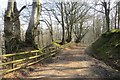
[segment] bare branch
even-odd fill
[[[26,9],[26,6],[23,6],[19,11],[20,14],[21,12],[25,7]]]
[[[105,14],[103,11],[100,11],[93,7],[90,7],[93,9],[98,12]]]

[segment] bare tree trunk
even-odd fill
[[[20,24],[19,15],[21,11],[25,8],[25,6],[20,9],[22,10],[18,11],[17,6],[17,5],[16,1],[12,0],[8,0],[8,4],[7,9],[5,12],[4,19],[4,27],[5,39],[5,43],[6,53],[11,53],[18,50],[18,48],[20,48],[21,39],[20,32],[21,34],[20,29]]]
[[[118,30],[120,27],[120,0],[118,3]]]
[[[61,14],[62,26],[62,40],[61,44],[65,44],[65,31],[64,20],[64,16],[63,7],[63,3],[61,3]]]
[[[17,3],[15,1],[14,6],[14,15],[13,19],[14,25],[15,37],[18,42],[22,41],[21,40],[21,36],[19,35],[21,35],[20,26],[19,13],[18,9],[17,8]]]
[[[33,0],[32,11],[29,24],[28,28],[26,32],[26,39],[25,40],[27,44],[28,45],[32,47],[35,46],[35,36],[36,38],[35,33],[37,29],[37,27],[39,23],[39,19],[40,11],[39,12],[40,8],[39,4],[40,0]]]
[[[115,18],[115,29],[117,29],[116,23],[117,19],[116,21],[117,17],[117,12],[118,14],[117,9],[117,5],[116,7]]]
[[[108,2],[103,2],[103,6],[105,10],[105,14],[106,22],[107,31],[109,32],[110,30],[110,18],[109,17],[110,11],[109,6],[111,6],[106,3]]]
[[[4,26],[5,40],[5,44],[6,52],[7,54],[12,52],[12,44],[11,43],[13,42],[11,42],[14,35],[13,30],[13,24],[12,20],[14,5],[14,0],[10,0],[12,1],[8,2],[7,10],[5,11],[4,20]]]
[[[109,33],[110,29],[110,21],[109,14],[109,10],[108,13],[104,14],[106,15],[106,24],[107,30]]]
[[[6,12],[5,10],[4,21],[4,28],[5,38],[5,42],[6,54],[12,53],[12,52],[16,51],[16,49],[15,44],[16,46],[15,35],[13,29],[14,24],[13,24],[14,10],[14,2],[15,4],[14,0],[10,0],[12,1],[8,1],[8,6]],[[13,60],[14,59],[13,56],[9,59]],[[13,64],[11,64],[11,68],[13,68]]]
[[[68,35],[66,40],[68,43],[71,42],[72,38],[72,34],[73,26],[71,24],[68,31]]]
[[[110,12],[110,0],[108,2],[108,3],[104,0],[102,3],[102,5],[105,11],[104,14],[105,14],[106,24],[107,32],[111,31],[110,30],[110,16],[109,18]]]

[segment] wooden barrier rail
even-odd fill
[[[33,54],[34,52],[34,55],[27,57],[27,56],[24,58],[10,61],[0,64],[0,66],[4,66],[7,65],[12,64],[12,67],[15,63],[27,61],[34,59],[36,59],[36,61],[32,60],[34,61],[21,65],[23,66],[13,67],[11,68],[13,69],[4,69],[0,70],[0,74],[6,74],[6,73],[14,71],[19,69],[24,68],[31,65],[39,62],[45,59],[50,57],[51,56],[56,54],[58,52],[56,52],[60,47],[62,45],[57,44],[56,42],[52,42],[51,45],[52,46],[47,47],[37,50],[22,52],[18,53],[8,54],[0,55],[0,58],[7,57],[14,57],[15,58],[21,55],[25,55],[24,56],[28,54]],[[47,53],[46,50],[49,50]],[[38,58],[40,59],[37,59]]]

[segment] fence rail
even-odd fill
[[[24,68],[28,66],[32,65],[41,61],[45,59],[50,57],[51,56],[55,55],[57,52],[61,47],[62,46],[56,43],[57,42],[52,42],[50,46],[42,48],[42,49],[30,51],[23,52],[17,53],[8,54],[0,55],[0,58],[4,58],[4,57],[12,59],[12,60],[5,62],[4,62],[1,64],[0,65],[1,67],[2,65],[2,69],[0,70],[0,74],[6,74],[6,73],[14,71],[19,69]],[[18,66],[17,67],[16,63],[19,63],[20,62],[24,65]],[[7,64],[9,68],[3,69],[4,67],[3,66],[7,66]],[[21,56],[23,57],[19,59],[15,59],[19,57]],[[21,62],[25,62],[27,63],[24,63],[24,64]],[[30,61],[31,62],[27,62],[28,61]],[[36,59],[34,60],[32,59]],[[33,61],[31,61],[29,60],[31,60]]]

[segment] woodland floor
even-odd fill
[[[12,78],[11,74],[12,75],[13,75],[18,78],[18,77],[21,78],[21,77],[26,78],[33,78],[31,79],[37,78],[112,78],[118,76],[116,77],[120,76],[119,72],[117,70],[113,69],[109,66],[108,67],[105,63],[94,58],[85,53],[84,50],[85,47],[75,47],[71,49],[67,48],[61,51],[57,56],[53,58],[52,62],[40,64],[37,64],[29,67],[25,70],[21,70],[10,74],[5,75],[4,77],[7,78],[11,77]],[[49,80],[51,80],[49,79],[47,79]],[[52,80],[54,79],[51,79]]]

